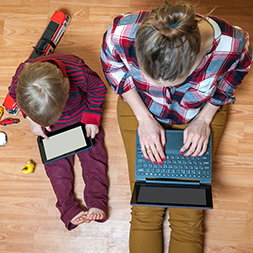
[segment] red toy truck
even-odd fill
[[[70,20],[70,16],[61,11],[56,11],[51,18],[42,34],[40,39],[39,39],[29,57],[30,58],[35,58],[53,53],[55,49],[66,30],[69,24]],[[19,111],[19,109],[17,105],[13,99],[8,93],[3,104],[7,112],[11,115],[16,115]]]
[[[30,58],[35,58],[53,53],[55,49],[66,30],[69,24],[70,20],[70,16],[61,11],[56,11],[51,18],[41,37],[38,41],[29,57]]]

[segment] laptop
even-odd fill
[[[213,209],[211,184],[212,178],[212,136],[211,134],[207,150],[203,156],[197,157],[185,157],[184,154],[180,154],[180,150],[183,144],[183,130],[166,130],[166,143],[165,147],[166,161],[164,161],[162,166],[156,164],[155,166],[151,161],[147,161],[142,154],[141,147],[139,140],[138,134],[136,131],[136,143],[135,184],[131,200],[131,205],[144,206],[169,207],[180,208]]]

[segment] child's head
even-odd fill
[[[56,66],[48,62],[36,62],[27,65],[20,74],[18,83],[17,88],[17,103],[21,109],[25,113],[35,122],[40,125],[44,127],[50,126],[57,122],[62,113],[69,95],[69,82],[68,78],[65,78],[61,70]]]
[[[200,35],[195,14],[194,9],[190,4],[182,3],[169,4],[165,1],[165,5],[153,10],[144,20],[137,31],[135,39],[137,59],[141,69],[142,69],[147,76],[154,80],[161,81],[173,81],[178,78],[183,76],[188,75],[196,60],[196,58],[200,50]]]

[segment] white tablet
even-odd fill
[[[49,132],[47,135],[50,139],[44,139],[43,137],[39,136],[37,140],[43,164],[46,164],[60,159],[88,149],[92,147],[92,142],[91,138],[87,138],[86,135],[85,125],[81,123],[76,124],[72,125],[53,132]]]

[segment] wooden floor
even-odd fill
[[[0,147],[0,252],[25,253],[79,252],[92,253],[102,252],[115,253],[128,253],[129,224],[130,216],[130,192],[126,159],[123,145],[116,119],[116,103],[117,97],[109,88],[105,103],[103,122],[106,135],[105,142],[109,159],[109,178],[110,182],[109,199],[109,219],[105,224],[92,223],[80,226],[71,232],[67,231],[59,218],[59,213],[55,206],[55,197],[42,165],[36,143],[36,137],[30,132],[28,122],[18,115],[21,121],[18,125],[0,126],[0,131],[4,131],[8,136],[8,142],[6,146]],[[160,5],[164,1],[152,0],[0,0],[0,104],[2,104],[12,77],[18,64],[26,59],[40,36],[49,19],[56,10],[65,10],[73,17],[70,25],[55,52],[75,54],[84,59],[88,65],[100,75],[103,80],[100,63],[100,48],[103,34],[116,15],[125,12],[131,12],[143,9],[152,9]],[[206,212],[205,219],[206,234],[204,252],[209,253],[220,252],[231,253],[253,253],[253,105],[252,101],[253,93],[253,72],[251,71],[242,84],[236,91],[237,102],[230,106],[228,121],[214,164],[213,175],[213,193],[214,209]],[[198,12],[205,14],[217,6],[213,14],[224,18],[231,23],[240,26],[249,32],[253,36],[253,0],[191,0],[197,7]],[[76,196],[82,200],[83,183],[81,179],[80,166],[77,159],[75,168],[76,176]],[[22,168],[30,158],[36,163],[36,168],[34,173],[26,175],[22,173]],[[165,252],[167,252],[170,231],[167,219],[164,223]],[[5,113],[3,118],[11,116]]]

